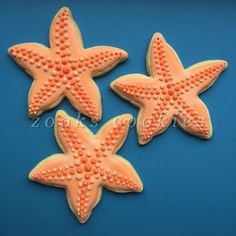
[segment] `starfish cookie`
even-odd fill
[[[55,128],[55,134],[57,141],[64,153],[51,156],[42,161],[30,172],[29,177],[32,181],[37,181],[44,184],[66,188],[68,201],[71,208],[81,223],[84,223],[90,215],[92,210],[100,200],[102,187],[118,192],[141,192],[143,188],[142,183],[138,175],[129,162],[115,154],[122,145],[128,133],[129,124],[132,120],[132,116],[127,114],[116,117],[105,124],[95,136],[86,126],[69,116],[64,111],[58,111],[56,115]]]
[[[160,33],[155,33],[151,41],[147,54],[147,69],[150,77],[139,74],[130,74],[119,78],[111,83],[111,88],[118,94],[125,99],[130,101],[141,108],[137,120],[137,131],[140,144],[145,144],[150,141],[153,137],[165,131],[175,117],[178,124],[186,131],[194,135],[207,139],[212,136],[212,126],[208,110],[202,101],[199,99],[198,94],[202,92],[212,85],[218,76],[228,65],[225,61],[219,60],[205,61],[194,65],[186,69],[184,69],[176,53],[166,41]]]
[[[79,111],[95,121],[100,121],[102,113],[100,93],[98,88],[92,78],[103,74],[113,68],[114,66],[127,58],[127,53],[121,49],[105,46],[100,46],[84,49],[82,37],[69,9],[64,7],[57,13],[52,22],[50,29],[50,49],[43,45],[36,43],[23,43],[9,48],[9,53],[18,64],[26,70],[34,79],[28,98],[28,102],[29,106],[28,111],[30,117],[36,117],[45,111],[58,105],[65,95],[74,107]]]

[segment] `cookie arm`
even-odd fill
[[[98,203],[101,197],[102,191],[100,186],[94,186],[90,190],[90,187],[81,185],[81,187],[75,182],[71,183],[67,186],[67,199],[70,207],[80,222],[80,223],[84,223],[87,221],[91,214],[93,209]]]
[[[59,110],[56,114],[55,121],[55,135],[58,143],[61,148],[65,153],[74,153],[74,155],[78,155],[81,153],[83,154],[83,144],[87,144],[88,142],[94,135],[82,122],[71,117],[65,112],[63,110]],[[76,148],[77,152],[73,152],[72,147]],[[78,156],[73,157],[78,158]]]
[[[107,145],[105,146],[110,146],[110,152],[115,153],[121,147],[127,136],[129,128],[129,126],[133,118],[130,114],[125,114],[116,117],[112,119],[108,122],[101,128],[96,136],[99,139]]]
[[[187,69],[186,72],[187,76],[190,78],[190,82],[195,84],[194,89],[197,94],[198,94],[204,91],[215,82],[215,81],[223,70],[227,68],[227,62],[222,60],[214,60],[210,61],[207,61],[199,63],[196,64]]]
[[[141,74],[129,74],[118,78],[111,82],[110,87],[113,91],[126,100],[131,102],[139,106],[143,105],[145,102],[145,100],[148,100],[148,96],[156,96],[156,100],[157,99],[160,93],[159,89],[157,89],[154,85],[154,81],[152,78],[145,76]]]
[[[167,43],[163,35],[159,33],[155,33],[152,38],[149,47],[146,58],[147,62],[147,69],[150,75],[154,77],[159,81],[162,82],[167,79],[171,79],[171,77],[170,76],[174,74],[176,76],[181,75],[184,69],[180,60],[177,54],[173,48]]]
[[[69,173],[69,169],[67,168],[65,164],[68,157],[66,155],[62,154],[57,154],[49,157],[43,160],[30,172],[29,177],[30,180],[42,183],[43,184],[54,186],[64,187],[67,183],[67,181],[68,181],[66,177]]]
[[[35,43],[24,43],[22,44],[15,45],[9,48],[8,51],[9,55],[15,60],[17,64],[23,68],[28,74],[32,75],[33,78],[37,78],[39,74],[42,75],[42,74],[46,74],[46,68],[48,68],[50,63],[47,61],[48,57],[50,57],[50,49],[41,44]]]
[[[65,7],[62,7],[55,16],[51,24],[50,29],[50,45],[52,50],[56,53],[60,53],[60,51],[65,49],[66,47],[72,54],[74,53],[78,53],[78,50],[81,51],[83,50],[83,42],[81,33],[79,29],[79,28],[74,20],[71,12],[69,8]]]
[[[140,109],[137,120],[137,130],[139,142],[142,146],[143,145],[147,143],[155,136],[160,134],[166,130],[169,126],[172,120],[173,115],[173,111],[169,110],[167,110],[164,104],[160,102],[160,105],[153,106],[145,106]]]
[[[82,58],[81,64],[83,65],[83,64],[87,63],[91,71],[91,76],[96,77],[101,75],[109,71],[113,68],[119,63],[125,60],[128,56],[127,52],[121,49],[113,47],[103,46],[98,46],[90,48],[89,48],[85,50],[85,58]]]
[[[109,160],[104,159],[103,164],[103,166],[109,170],[110,172],[105,174],[102,179],[102,185],[107,188],[113,191],[118,192],[141,192],[143,189],[143,185],[138,175],[132,166],[128,161],[123,158],[119,156],[114,156],[114,158],[109,158]]]
[[[188,103],[188,105],[183,108],[184,110],[176,116],[178,124],[187,132],[191,134],[202,138],[207,139],[211,138],[212,134],[212,127],[210,115],[208,110],[204,103],[199,99],[192,101],[189,98]]]

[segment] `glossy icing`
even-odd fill
[[[70,10],[64,7],[57,13],[52,22],[50,29],[50,49],[41,44],[35,43],[23,43],[9,48],[9,53],[14,60],[34,78],[34,80],[28,96],[28,111],[30,117],[36,117],[45,111],[58,105],[65,95],[74,107],[79,111],[95,121],[99,121],[102,115],[101,100],[99,89],[92,78],[103,74],[114,67],[114,66],[127,58],[127,53],[123,50],[117,48],[105,46],[100,46],[84,49],[82,37],[79,29],[73,19]]]
[[[57,141],[64,153],[50,156],[39,163],[29,174],[30,179],[44,184],[66,188],[68,200],[70,207],[81,223],[84,223],[90,215],[92,210],[100,200],[102,189],[103,186],[117,192],[141,192],[144,187],[138,175],[129,162],[116,154],[118,150],[122,145],[128,133],[129,124],[132,120],[132,116],[128,114],[122,115],[114,118],[105,124],[95,135],[82,123],[72,118],[62,111],[58,111],[56,115],[55,130],[55,134]]]
[[[194,135],[207,139],[212,136],[212,128],[210,116],[207,108],[199,98],[198,95],[209,87],[216,80],[219,75],[227,66],[227,62],[220,60],[205,61],[194,65],[186,69],[184,69],[182,64],[176,53],[160,33],[156,33],[152,38],[147,54],[147,69],[150,76],[148,77],[141,74],[131,74],[120,77],[111,83],[111,89],[125,99],[140,107],[140,111],[137,120],[137,131],[140,144],[145,144],[150,141],[153,137],[165,131],[168,127],[175,117],[179,125],[186,131]]]

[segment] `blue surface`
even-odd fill
[[[87,236],[155,235],[163,236],[236,236],[236,122],[236,92],[236,1],[201,1],[197,0],[167,1],[162,0],[154,1],[121,1],[54,1],[6,0],[1,2],[0,28],[1,101],[0,164],[1,193],[0,198],[0,236],[28,235]],[[120,47],[128,51],[129,59],[104,76],[96,80],[103,97],[103,118],[98,127],[90,129],[96,131],[105,122],[115,116],[127,112],[136,116],[138,110],[109,90],[109,83],[119,76],[129,73],[145,73],[145,55],[150,38],[154,32],[160,31],[177,51],[185,67],[206,59],[226,59],[229,63],[229,67],[219,78],[213,87],[209,88],[201,97],[208,107],[211,114],[214,130],[213,138],[207,142],[186,134],[178,128],[170,127],[164,134],[157,137],[149,144],[143,147],[138,145],[135,128],[131,128],[126,142],[118,153],[133,163],[144,183],[145,189],[142,194],[119,194],[104,190],[101,202],[94,210],[87,224],[81,225],[68,207],[64,190],[33,183],[27,179],[28,172],[44,157],[61,151],[55,142],[53,128],[47,128],[45,123],[49,117],[53,117],[57,109],[65,109],[71,116],[76,116],[76,112],[66,100],[55,109],[42,115],[38,128],[32,128],[33,122],[27,116],[27,97],[32,79],[7,56],[7,47],[19,43],[33,41],[48,45],[48,32],[50,23],[54,15],[62,6],[70,7],[83,35],[85,47],[100,45],[108,45]],[[86,118],[86,124],[90,126],[90,121]]]

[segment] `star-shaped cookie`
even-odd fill
[[[122,115],[114,118],[105,124],[95,136],[83,123],[81,123],[61,111],[56,112],[55,127],[55,134],[57,141],[64,153],[53,155],[40,162],[29,174],[29,179],[45,184],[64,188],[66,189],[67,197],[70,207],[81,223],[84,223],[90,215],[92,210],[100,200],[103,186],[117,192],[141,192],[144,187],[138,175],[129,162],[116,154],[118,150],[122,145],[127,135],[130,122],[132,121],[132,116],[128,114]]]
[[[137,131],[140,144],[145,144],[150,141],[153,137],[165,131],[175,117],[176,121],[185,131],[202,138],[207,139],[212,136],[212,128],[210,116],[207,108],[199,98],[198,95],[212,85],[219,75],[227,66],[227,62],[220,60],[205,61],[194,65],[185,70],[173,48],[168,44],[160,33],[156,33],[152,38],[150,44],[147,54],[147,69],[150,76],[148,77],[141,74],[132,74],[126,75],[117,79],[111,83],[111,89],[125,99],[140,107],[140,111],[137,120]]]
[[[80,31],[73,19],[70,10],[64,6],[56,15],[53,20],[50,29],[50,49],[41,44],[35,43],[23,43],[9,48],[9,53],[18,64],[31,75],[34,79],[28,98],[28,112],[30,117],[36,117],[45,111],[58,105],[63,98],[67,97],[73,106],[79,111],[95,121],[100,121],[102,113],[100,92],[92,78],[103,74],[111,69],[119,63],[127,58],[127,53],[123,50],[117,48],[105,46],[99,46],[85,49]]]

